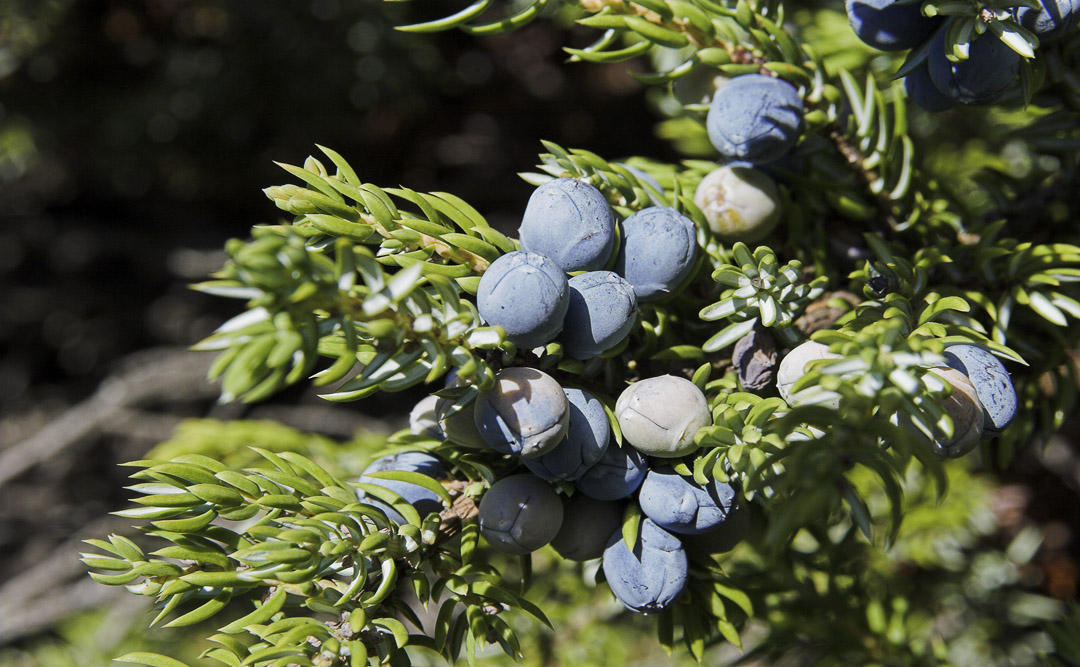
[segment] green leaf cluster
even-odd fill
[[[473,657],[478,646],[496,642],[511,656],[519,655],[517,636],[500,614],[512,609],[523,610],[550,625],[543,613],[501,578],[495,568],[474,558],[478,530],[474,519],[466,519],[458,538],[448,541],[439,515],[420,516],[410,504],[380,485],[344,483],[301,454],[254,449],[269,465],[235,470],[204,456],[189,453],[166,461],[133,461],[137,508],[117,512],[120,516],[149,522],[145,535],[167,545],[149,552],[128,538],[114,535],[107,540],[88,540],[100,552],[82,554],[94,580],[104,584],[126,586],[131,592],[153,598],[159,611],[150,625],[184,627],[207,622],[235,607],[230,600],[253,600],[254,608],[218,627],[204,656],[225,665],[367,665],[368,657],[390,664],[409,664],[405,647],[424,648],[452,659],[464,652]],[[448,508],[454,501],[446,487],[417,473],[388,472],[374,475],[422,485],[438,494]],[[407,587],[423,609],[433,604],[439,612],[431,630],[400,592]],[[140,665],[172,665],[171,658],[135,652],[122,658]],[[382,507],[391,507],[407,520],[401,526],[389,520]]]
[[[710,352],[725,348],[744,336],[757,324],[776,329],[787,343],[798,341],[798,335],[791,329],[794,320],[810,302],[823,294],[828,277],[820,276],[807,283],[802,282],[802,265],[797,259],[780,268],[775,252],[765,246],[758,247],[752,254],[744,243],[738,242],[730,250],[735,264],[722,264],[714,269],[711,279],[728,287],[721,295],[721,300],[701,310],[699,317],[707,321],[727,319],[731,322],[705,342],[703,349]]]
[[[223,325],[195,349],[223,351],[211,368],[211,378],[222,377],[224,400],[258,401],[288,385],[310,377],[320,387],[348,379],[325,397],[331,400],[354,400],[378,391],[397,391],[441,377],[451,365],[459,369],[459,377],[489,384],[493,376],[486,355],[504,346],[504,331],[482,325],[473,303],[464,296],[475,291],[479,273],[501,253],[515,249],[515,243],[490,227],[473,208],[448,193],[420,194],[404,188],[390,192],[419,207],[419,213],[400,210],[385,190],[361,184],[348,164],[335,153],[324,148],[339,167],[332,176],[316,160],[308,160],[307,168],[285,167],[315,190],[289,185],[266,190],[279,207],[297,215],[292,225],[255,228],[252,242],[231,241],[227,247],[231,259],[215,279],[195,288],[219,296],[247,299],[248,310]],[[320,356],[333,358],[332,364],[315,372]],[[364,370],[348,378],[360,364]]]

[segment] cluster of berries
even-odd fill
[[[635,322],[638,304],[663,299],[690,277],[699,254],[694,222],[671,207],[653,206],[639,211],[617,224],[614,213],[599,190],[580,180],[559,177],[540,186],[531,195],[518,231],[522,250],[500,256],[483,274],[477,292],[477,309],[486,323],[503,327],[509,341],[519,348],[531,349],[559,339],[566,354],[580,360],[598,356],[622,342]]]
[[[512,555],[524,555],[549,544],[563,558],[579,561],[600,558],[604,576],[615,597],[631,610],[648,613],[669,607],[683,591],[689,574],[687,552],[718,553],[734,548],[749,527],[747,511],[732,483],[713,480],[703,485],[677,471],[676,461],[699,448],[694,436],[713,421],[706,396],[694,382],[671,374],[643,379],[626,386],[612,407],[600,396],[578,387],[564,387],[553,376],[530,366],[510,366],[497,371],[493,385],[468,402],[432,395],[420,401],[410,414],[410,432],[463,447],[497,452],[510,467],[483,495],[476,512],[481,535],[493,549]],[[519,230],[521,249],[496,259],[482,276],[477,289],[477,311],[487,324],[501,326],[514,346],[527,350],[559,341],[566,355],[581,360],[597,357],[619,345],[633,328],[639,304],[664,299],[690,279],[701,253],[694,222],[659,202],[619,221],[601,192],[583,181],[559,177],[538,187],[529,199]],[[768,76],[745,75],[725,83],[714,96],[707,127],[726,164],[704,178],[694,198],[720,239],[753,240],[767,234],[780,216],[780,198],[774,183],[757,165],[781,159],[798,140],[804,110],[793,85]],[[942,454],[956,455],[969,448],[970,431],[1000,430],[1016,410],[1016,398],[1006,372],[993,357],[972,346],[952,346],[948,358],[956,378],[940,373],[954,388],[948,409],[957,423],[957,441],[938,444]],[[442,480],[453,476],[443,460],[429,453],[411,452],[376,459],[359,481],[389,489],[424,515],[445,510],[438,495],[423,485],[368,475],[385,470],[409,471]],[[777,374],[780,394],[793,405],[803,397],[789,391],[811,359],[830,359],[828,348],[809,341],[787,355]],[[631,506],[641,518],[634,544],[627,544],[624,520]],[[362,497],[396,521],[405,520],[392,506],[360,491]],[[647,173],[637,177],[664,192]],[[961,422],[960,411],[966,406],[968,420]]]
[[[577,388],[563,388],[549,375],[528,367],[510,367],[497,373],[495,387],[481,393],[465,413],[473,424],[468,436],[448,437],[446,418],[439,419],[435,396],[424,399],[410,415],[411,432],[470,447],[489,448],[517,459],[527,471],[499,479],[484,495],[477,510],[481,533],[493,548],[512,555],[527,554],[549,544],[565,559],[580,561],[601,558],[604,575],[615,597],[631,610],[649,613],[667,608],[684,589],[688,573],[687,547],[703,553],[721,553],[735,547],[749,528],[747,509],[738,501],[738,489],[730,483],[715,481],[703,486],[675,471],[670,462],[696,450],[694,435],[712,421],[706,398],[695,383],[669,374],[631,383],[615,402],[614,415],[624,440],[623,446],[614,445],[608,412],[599,397]],[[932,442],[939,455],[958,458],[973,449],[981,439],[999,435],[1017,414],[1017,395],[1004,365],[982,347],[956,343],[945,348],[946,366],[933,370],[952,390],[942,405],[954,424],[953,435]],[[420,485],[365,476],[390,469],[417,472],[439,480],[450,476],[441,460],[427,453],[409,452],[375,460],[359,481],[381,485],[413,505],[421,516],[444,509],[437,495]],[[791,350],[781,362],[775,381],[780,395],[792,406],[809,400],[838,407],[838,396],[824,401],[812,391],[793,392],[794,385],[816,361],[840,358],[818,342],[808,341]],[[635,503],[644,517],[632,548],[623,538],[622,520],[628,503]],[[397,522],[405,519],[378,499],[365,498]],[[562,498],[553,483],[573,484],[573,494]]]
[[[951,61],[946,52],[947,21],[944,16],[923,16],[921,0],[846,0],[847,16],[858,37],[870,46],[887,51],[897,51],[918,47],[929,40],[927,60],[905,76],[905,87],[910,98],[927,111],[944,111],[959,104],[980,105],[999,101],[1016,87],[1022,57],[989,30],[971,40],[967,59]],[[1039,8],[1024,6],[1015,9],[1011,18],[1038,37],[1040,43],[1048,43],[1062,38],[1075,28],[1080,17],[1080,0],[1039,0]]]
[[[481,534],[494,549],[513,555],[526,554],[549,544],[564,558],[579,561],[601,558],[604,574],[613,593],[627,608],[642,612],[658,611],[670,605],[683,589],[689,571],[685,545],[704,552],[721,552],[735,547],[748,526],[733,485],[714,481],[704,487],[674,471],[669,462],[695,450],[694,434],[712,421],[704,393],[691,381],[666,374],[630,384],[617,399],[613,413],[625,442],[615,445],[607,409],[599,398],[582,389],[561,387],[551,376],[529,367],[510,367],[498,372],[494,387],[479,394],[471,407],[474,426],[470,440],[451,439],[460,445],[491,449],[514,458],[527,470],[496,481],[482,497],[477,513]],[[391,470],[413,471],[439,480],[450,475],[444,463],[428,453],[410,452],[377,459],[359,481],[384,486],[412,504],[421,515],[444,509],[436,494],[418,484],[368,477],[370,473]],[[411,431],[441,439],[448,438],[426,398],[411,414]],[[636,503],[644,517],[633,549],[623,539],[622,521],[628,503]],[[401,515],[377,499],[364,497],[394,520],[402,521]],[[574,489],[568,497],[561,497],[555,482],[565,490]]]

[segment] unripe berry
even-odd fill
[[[947,110],[956,106],[956,101],[943,93],[936,87],[931,79],[928,67],[924,63],[913,70],[905,77],[904,84],[908,97],[924,110],[931,112],[938,112]]]
[[[711,423],[711,416],[705,396],[695,384],[684,378],[667,375],[640,380],[626,388],[618,398],[615,411],[623,436],[630,445],[647,455],[664,458],[682,457],[698,448],[693,438],[699,429]]]
[[[1034,9],[1025,6],[1017,7],[1016,12],[1016,19],[1018,23],[1034,33],[1039,37],[1040,43],[1050,43],[1061,39],[1069,34],[1080,21],[1080,0],[1040,0],[1041,9]]]
[[[1001,97],[1015,84],[1022,57],[990,32],[971,40],[968,59],[954,63],[948,60],[945,51],[945,30],[939,30],[930,46],[928,64],[931,80],[944,95],[964,104],[989,104]]]
[[[883,51],[896,51],[909,49],[919,45],[932,34],[942,21],[942,17],[924,17],[921,11],[921,0],[846,0],[845,5],[850,24],[859,38],[865,43]]]
[[[681,476],[668,465],[649,470],[639,491],[638,501],[643,513],[667,531],[680,534],[700,534],[710,531],[724,522],[735,507],[736,489],[729,483],[723,483],[714,480],[705,487],[701,487],[692,479]]]
[[[1018,407],[1017,395],[1008,372],[999,359],[985,349],[969,344],[949,345],[944,352],[947,365],[963,373],[974,388],[983,409],[983,433],[985,437],[997,436],[1015,417]]]
[[[614,270],[632,285],[639,303],[659,300],[667,296],[684,281],[694,267],[698,250],[694,222],[671,208],[654,206],[636,212],[624,221],[622,243]]]
[[[948,439],[942,439],[935,442],[939,454],[952,458],[960,457],[969,452],[977,446],[981,438],[983,430],[983,410],[975,389],[961,372],[951,368],[939,368],[934,371],[952,386],[952,391],[949,397],[944,400],[942,406],[953,422],[953,436]]]
[[[601,459],[587,470],[575,483],[578,490],[593,499],[610,501],[629,497],[641,484],[647,471],[647,464],[644,456],[637,450],[625,444],[621,446],[609,445]]]
[[[441,440],[445,437],[440,425],[436,411],[436,405],[440,399],[436,396],[430,395],[418,402],[410,412],[409,417],[410,432],[416,435],[422,435]]]
[[[387,471],[397,471],[414,472],[438,479],[447,476],[446,467],[440,459],[422,452],[403,452],[403,453],[382,457],[369,464],[358,481],[383,487],[395,493],[415,508],[421,517],[442,510],[444,506],[440,497],[432,491],[422,486],[408,482],[370,477],[368,474]],[[407,523],[401,514],[382,501],[368,496],[361,489],[357,494],[365,503],[375,506],[384,511],[389,519],[399,524]]]
[[[607,545],[609,536],[620,528],[624,503],[618,502],[596,500],[582,493],[576,493],[564,504],[563,523],[557,536],[551,541],[551,545],[559,555],[568,560],[582,561],[600,557]]]
[[[814,341],[806,341],[793,349],[781,360],[777,375],[777,388],[782,398],[791,405],[812,400],[821,395],[821,390],[815,388],[802,391],[796,395],[792,393],[792,386],[806,374],[806,365],[815,360],[828,359],[840,359],[841,355],[829,352],[828,346]],[[828,407],[836,408],[840,405],[838,396],[820,403]]]
[[[569,422],[565,438],[551,450],[535,458],[522,460],[526,467],[535,475],[547,481],[572,481],[579,478],[602,458],[609,446],[610,436],[610,425],[602,402],[591,394],[575,388],[567,388],[563,390],[569,404]]]
[[[748,167],[723,166],[707,174],[700,182],[695,193],[694,202],[703,212],[710,228],[717,237],[726,242],[742,241],[751,242],[760,240],[775,228],[781,214],[780,194],[773,180],[762,171]]]
[[[435,412],[439,426],[446,439],[456,444],[467,447],[482,449],[488,448],[487,444],[477,428],[475,422],[475,401],[454,413],[449,414],[450,408],[455,404],[453,400],[438,398],[435,407]]]

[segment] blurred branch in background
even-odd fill
[[[47,462],[60,463],[60,456],[78,457],[80,448],[93,444],[91,439],[107,432],[119,435],[128,434],[153,441],[167,436],[179,421],[179,417],[148,418],[148,413],[140,413],[137,408],[149,401],[180,402],[215,398],[216,388],[205,381],[210,360],[208,355],[176,349],[140,351],[127,359],[123,369],[104,381],[92,397],[66,411],[31,437],[0,451],[0,490],[34,466]],[[152,421],[152,429],[143,427]]]
[[[47,629],[69,615],[122,599],[85,577],[85,569],[74,556],[83,549],[82,539],[109,532],[130,532],[130,520],[103,515],[121,504],[95,492],[85,479],[99,468],[106,474],[97,484],[111,484],[125,473],[115,465],[122,461],[144,457],[153,444],[170,440],[182,425],[184,415],[209,413],[220,418],[269,419],[300,430],[323,433],[345,440],[363,432],[386,433],[401,426],[400,420],[375,418],[344,408],[324,404],[261,406],[250,410],[242,406],[212,406],[219,389],[205,380],[211,355],[178,348],[160,348],[131,353],[90,398],[66,410],[20,442],[0,442],[0,546],[6,554],[2,561],[0,583],[0,646]],[[17,435],[22,429],[11,417],[0,421],[0,433]],[[134,618],[143,606],[124,599],[125,615]],[[49,525],[62,516],[61,525]]]
[[[49,630],[62,620],[74,614],[103,605],[118,605],[118,611],[130,618],[129,623],[147,607],[141,601],[133,600],[118,590],[104,589],[85,577],[84,568],[71,556],[86,547],[81,542],[103,532],[130,532],[129,521],[116,517],[103,517],[84,526],[70,539],[56,546],[51,555],[7,581],[0,588],[0,614],[5,620],[0,627],[0,645],[5,645],[34,634]]]

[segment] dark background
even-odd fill
[[[300,163],[321,143],[348,158],[362,178],[379,185],[454,192],[496,221],[513,227],[531,188],[515,174],[534,167],[541,137],[614,157],[626,150],[662,158],[673,156],[652,134],[653,118],[624,67],[561,67],[563,36],[551,22],[535,23],[522,32],[495,38],[474,38],[458,33],[413,35],[392,31],[392,25],[422,17],[410,3],[322,0],[265,3],[194,1],[39,3],[35,0],[5,0],[9,41],[15,43],[20,19],[42,34],[0,64],[0,113],[6,157],[0,160],[0,213],[3,217],[0,266],[5,285],[0,340],[5,347],[0,410],[11,414],[54,399],[71,401],[94,387],[115,357],[150,344],[194,342],[211,324],[182,309],[203,306],[182,293],[183,280],[199,280],[219,259],[200,262],[180,250],[217,250],[229,236],[246,236],[250,225],[275,221],[279,214],[260,189],[293,180],[272,162]]]

